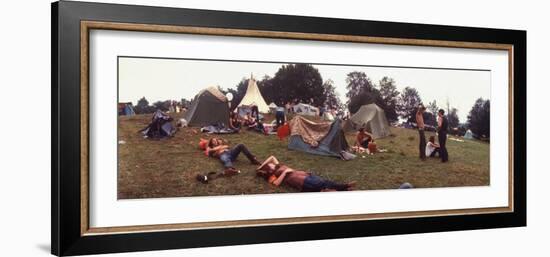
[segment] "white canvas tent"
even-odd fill
[[[277,105],[276,104],[272,102],[273,103],[269,104],[270,113],[275,113],[277,108]]]
[[[307,104],[299,103],[291,107],[293,108],[293,112],[299,114],[309,116],[317,116],[319,112],[318,108],[315,107]]]
[[[464,137],[464,139],[473,139],[473,134],[471,130],[469,129],[468,129],[465,134]]]
[[[244,105],[248,106],[255,105],[258,107],[258,111],[261,113],[268,113],[269,111],[269,107],[262,96],[255,79],[254,79],[252,75],[248,82],[248,86],[245,94],[238,106],[242,106]]]
[[[384,110],[375,104],[367,104],[369,105],[364,105],[344,123],[344,130],[349,132],[350,131],[356,131],[361,128],[365,128],[368,132],[372,134],[374,138],[381,138],[390,135],[391,133],[387,119]]]

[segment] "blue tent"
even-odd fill
[[[135,115],[135,113],[131,105],[126,105],[124,109],[124,115],[131,116]]]
[[[118,107],[119,109],[119,115],[127,116],[131,116],[135,115],[134,109],[133,108],[132,103],[119,103]]]
[[[305,142],[300,135],[292,135],[289,140],[288,147],[289,149],[294,150],[306,152],[312,154],[341,158],[341,153],[348,150],[349,146],[346,140],[345,135],[341,127],[341,121],[337,118],[331,125],[328,133],[319,141],[317,146],[313,146]]]

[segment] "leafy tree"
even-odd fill
[[[138,114],[144,114],[153,112],[150,110],[154,108],[150,106],[149,107],[149,103],[144,96],[142,98],[138,100],[137,104],[134,108],[134,111]]]
[[[169,110],[170,102],[170,100],[165,100],[167,101],[158,101],[154,103],[153,102],[153,106],[156,110],[167,111]]]
[[[490,100],[485,100],[481,98],[476,100],[474,105],[470,111],[467,120],[468,118],[467,124],[469,128],[475,134],[479,137],[490,137]]]
[[[352,98],[362,93],[363,91],[368,92],[374,92],[375,88],[371,80],[367,76],[365,72],[354,71],[347,74],[346,83],[346,88],[348,91],[346,95],[350,102]]]
[[[437,104],[436,100],[431,101],[433,102],[428,103],[428,106],[427,104],[426,108],[429,112],[435,116],[436,116],[439,109],[439,108]],[[432,124],[430,125],[436,125],[436,123]]]
[[[354,71],[347,74],[346,81],[346,87],[347,91],[346,96],[348,99],[347,103],[349,112],[352,114],[358,111],[361,106],[374,103],[380,106],[383,102],[378,89],[376,89],[368,76],[363,72],[358,71]]]
[[[338,94],[335,90],[334,82],[330,79],[329,79],[323,83],[324,93],[324,95],[326,99],[325,104],[329,106],[329,108],[338,109],[342,105]]]
[[[180,102],[183,107],[188,108],[191,106],[191,101],[184,98],[182,98]]]
[[[399,97],[398,106],[398,114],[404,119],[409,122],[415,122],[415,116],[418,106],[422,102],[418,92],[415,88],[405,87]]]
[[[439,109],[436,100],[431,101],[433,102],[429,102],[427,106],[425,106],[427,110],[428,111],[424,113],[424,121],[426,125],[437,127],[437,113]]]
[[[425,125],[429,125],[435,127],[437,127],[437,118],[436,114],[435,114],[431,112],[424,112],[424,114],[423,116]]]
[[[451,108],[449,114],[448,112],[447,117],[448,123],[450,128],[454,128],[453,129],[458,127],[460,122],[459,123],[458,110],[455,108]]]
[[[399,92],[396,87],[396,83],[395,83],[394,79],[387,77],[383,77],[379,82],[379,90],[381,99],[383,103],[380,107],[384,110],[387,118],[390,122],[398,120],[397,107]]]
[[[275,88],[273,86],[273,81],[271,77],[267,75],[265,75],[261,80],[257,81],[257,84],[261,93],[264,98],[265,102],[269,104],[273,102],[274,102],[278,105],[280,105],[280,102],[284,100],[280,98],[277,98],[278,94],[275,92]]]
[[[325,102],[326,98],[324,94],[323,81],[318,69],[309,64],[290,64],[281,66],[273,78],[269,82],[262,86],[267,94],[263,97],[273,100],[277,100],[285,102],[295,100],[306,103],[310,103],[316,106],[320,106]]]
[[[366,90],[360,92],[354,96],[349,100],[348,109],[351,114],[355,113],[359,110],[361,106],[374,103],[377,104],[381,102],[381,98],[378,91],[366,91]]]

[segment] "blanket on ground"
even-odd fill
[[[290,133],[291,136],[296,135],[300,135],[303,141],[308,144],[314,147],[318,145],[318,142],[322,140],[330,130],[332,122],[323,122],[319,123],[311,121],[297,114],[289,123]]]

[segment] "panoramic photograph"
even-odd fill
[[[420,188],[490,186],[490,114],[491,74],[489,70],[312,63],[263,62],[240,60],[215,60],[120,56],[118,60],[118,126],[117,130],[118,164],[117,185],[118,199],[133,199],[179,197],[371,190],[412,190]]]

